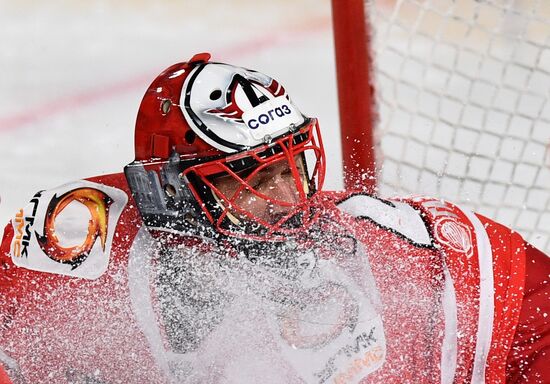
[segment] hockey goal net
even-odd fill
[[[363,3],[367,51],[367,76],[374,87],[372,109],[368,118],[372,123],[375,165],[360,165],[375,174],[378,193],[385,197],[404,194],[424,194],[444,198],[475,210],[517,230],[540,249],[550,250],[550,2],[545,0],[372,0]],[[343,130],[344,153],[346,157],[346,141],[361,142],[363,148],[371,146],[363,133],[354,138]],[[333,0],[335,34],[338,28],[337,7],[343,7],[354,1]],[[340,100],[340,115],[355,112],[346,111]],[[341,46],[336,38],[337,53]],[[339,84],[340,94],[346,88]]]

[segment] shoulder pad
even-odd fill
[[[109,256],[117,222],[128,201],[128,196],[125,191],[105,184],[84,180],[67,183],[57,188],[37,192],[26,206],[18,211],[11,220],[12,236],[4,236],[4,242],[11,241],[8,253],[15,265],[32,270],[91,279],[96,279],[106,271],[109,261]],[[7,244],[2,244],[2,249],[6,248]]]
[[[432,239],[428,228],[423,219],[422,212],[416,209],[412,206],[404,202],[385,200],[363,193],[353,194],[343,199],[337,204],[338,208],[344,212],[357,218],[366,219],[381,227],[393,232],[420,246],[432,246]]]

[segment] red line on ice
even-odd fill
[[[70,110],[83,107],[97,102],[118,96],[149,83],[155,74],[147,73],[107,86],[60,98],[11,115],[0,116],[0,131],[5,131],[17,129],[21,127]],[[229,61],[234,58],[249,54],[256,53],[261,50],[288,43],[298,36],[320,32],[327,29],[330,25],[330,18],[322,17],[293,28],[282,28],[274,34],[265,35],[216,52],[215,57]]]

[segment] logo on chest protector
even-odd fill
[[[458,252],[464,253],[467,257],[471,257],[473,254],[472,235],[469,227],[462,223],[458,222],[456,218],[443,216],[445,217],[439,217],[435,223],[434,227],[435,237],[439,242],[448,246]]]
[[[324,369],[314,375],[320,384],[327,382],[332,378],[333,383],[350,383],[360,381],[365,375],[377,369],[384,360],[385,356],[385,351],[378,338],[378,333],[377,326],[374,326],[368,331],[363,332],[357,336],[353,342],[343,346],[327,361]]]

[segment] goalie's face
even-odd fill
[[[315,120],[311,120],[295,132],[274,140],[270,143],[245,152],[195,165],[187,169],[184,174],[191,189],[203,210],[217,231],[226,235],[264,240],[281,239],[287,235],[298,231],[311,220],[311,214],[307,208],[309,198],[317,191],[321,189],[325,168],[322,144],[319,140],[319,130]]]
[[[220,196],[213,192],[219,202],[223,207],[224,201],[228,204],[227,214],[233,222],[246,221],[248,217],[254,217],[273,225],[292,212],[293,208],[306,199],[309,193],[309,188],[304,163],[300,155],[295,157],[292,165],[285,161],[278,161],[249,172],[244,171],[234,177],[229,175],[218,177],[212,181]]]

